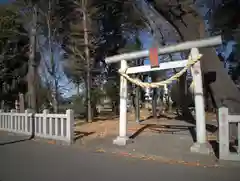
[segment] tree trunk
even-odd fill
[[[50,67],[47,67],[48,72],[52,78],[51,82],[53,82],[52,90],[53,104],[53,109],[54,113],[58,113],[58,104],[59,106],[58,99],[58,80],[56,68],[56,62],[54,60],[54,55],[52,43],[52,33],[51,20],[52,4],[51,0],[49,0],[48,3],[48,12],[47,17],[48,35],[48,46],[49,50],[48,51],[50,59]],[[48,66],[47,63],[46,61],[46,66]]]
[[[140,97],[140,87],[138,86],[136,86],[135,93],[136,91],[135,96],[135,121],[138,122],[140,121],[140,99],[139,101]]]
[[[24,94],[23,93],[19,93],[19,101],[20,109],[20,113],[24,113],[25,109],[25,108]]]
[[[181,114],[184,116],[188,111],[188,105],[185,103],[187,103],[186,101],[187,97],[186,92],[186,74],[182,75],[179,79],[178,85],[179,95],[179,106],[181,110]]]
[[[53,90],[54,88],[53,93],[53,107],[54,113],[58,113],[59,109],[58,111],[58,104],[59,106],[58,99],[58,84],[57,80],[54,80],[54,86]]]
[[[152,112],[153,118],[157,118],[157,97],[158,99],[157,92],[157,88],[154,88],[152,94]]]
[[[77,82],[77,96],[80,97],[80,82]]]
[[[38,8],[36,4],[33,7],[32,21],[30,33],[30,53],[28,65],[28,108],[35,112],[37,111],[37,106],[36,89],[36,84],[35,86],[36,80],[37,67],[36,58],[36,41],[37,23],[37,14]]]
[[[201,48],[200,53],[204,55],[201,60],[204,79],[205,84],[208,84],[212,92],[217,107],[219,107],[223,104],[228,107],[231,113],[240,113],[240,92],[228,74],[227,70],[224,69],[224,66],[217,55],[214,48]],[[181,17],[176,18],[171,18],[171,15],[168,13],[174,11],[171,6],[165,6],[169,3],[161,1],[161,3],[157,4],[158,9],[163,15],[177,30],[181,36],[184,41],[194,40],[206,37],[205,29],[204,24],[203,18],[199,16],[196,12],[191,6],[193,4],[187,5],[188,4],[180,6],[185,13],[181,15]],[[178,15],[178,12],[174,13]],[[176,5],[178,1],[176,0]]]
[[[5,110],[4,101],[3,99],[1,102],[1,110]]]
[[[87,1],[83,0],[82,0],[83,16],[83,22],[84,34],[85,52],[85,57],[87,65],[87,77],[86,86],[86,90],[87,96],[86,94],[87,100],[87,108],[88,122],[92,122],[93,120],[92,108],[91,99],[91,81],[92,83],[90,68],[90,61],[89,44],[88,33],[87,22],[87,18],[86,5]]]

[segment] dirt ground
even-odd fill
[[[83,138],[87,140],[90,139],[102,137],[101,138],[111,135],[117,135],[118,133],[118,127],[119,117],[108,115],[104,115],[106,116],[99,116],[91,123],[87,123],[83,121],[85,120],[80,120],[76,121],[75,133],[76,139],[81,138]],[[128,127],[128,131],[130,134],[136,132],[137,130],[142,128],[143,126],[139,124],[134,121],[135,116],[134,113],[128,113],[128,120],[129,122]],[[146,120],[150,115],[150,113],[146,110],[141,110],[140,115],[140,119],[142,120]]]
[[[80,120],[76,121],[75,134],[75,138],[76,140],[80,139],[85,141],[98,138],[103,138],[107,136],[114,135],[118,136],[118,129],[119,117],[106,115],[104,116],[100,116],[96,118],[94,122],[91,123],[87,123],[83,121],[85,120]],[[136,123],[134,117],[135,117],[134,113],[128,113],[128,132],[129,136],[132,135],[138,131],[141,130],[141,135],[148,134],[150,134],[158,132],[167,128],[160,127],[158,128],[149,128],[145,126],[147,125],[142,125],[138,123]],[[140,119],[143,120],[147,120],[151,115],[150,111],[145,110],[141,110],[140,115],[141,115]],[[217,116],[212,113],[206,113],[206,120],[211,120],[216,121],[216,117]],[[167,116],[160,118],[161,122],[165,122],[169,121],[169,118],[174,118],[174,114],[167,114]]]

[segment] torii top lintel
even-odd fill
[[[220,36],[221,35],[213,37],[199,40],[189,41],[185,42],[174,45],[167,46],[159,48],[157,52],[158,55],[168,54],[171,53],[183,51],[188,50],[192,48],[212,47],[214,46],[221,45],[222,43],[222,37]],[[142,50],[144,51],[139,51],[128,53],[121,54],[105,58],[105,62],[109,64],[112,63],[116,63],[122,60],[126,60],[127,61],[135,59],[144,58],[149,56],[150,55],[150,51],[148,50]]]

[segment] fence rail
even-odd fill
[[[27,110],[23,113],[18,113],[13,110],[10,112],[4,112],[0,109],[0,130],[23,134],[28,135],[32,135],[32,134],[38,137],[63,141],[70,143],[72,143],[74,135],[74,114],[72,110],[68,110],[67,109],[66,114],[49,114],[49,110],[45,110],[41,113],[34,114]]]
[[[228,108],[224,107],[220,107],[218,112],[219,126],[219,158],[223,160],[229,160],[236,161],[240,161],[240,115],[230,115],[228,111]],[[230,152],[230,146],[229,139],[230,141],[229,134],[229,124],[231,124],[232,123],[237,124],[238,128],[238,136],[237,141],[238,139],[238,144],[237,153],[234,153]]]

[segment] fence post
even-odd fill
[[[43,112],[43,133],[45,137],[47,134],[47,114],[49,114],[49,110],[48,109],[44,109]]]
[[[228,156],[229,152],[229,131],[228,114],[228,108],[224,107],[222,107],[218,109],[218,113],[219,127],[219,155],[220,159],[225,158]]]
[[[20,127],[19,122],[18,118],[17,120],[15,116],[14,118],[14,115],[11,113],[15,113],[18,111],[14,109],[11,109],[10,112],[10,121],[9,123],[7,119],[7,126],[9,126],[7,129],[10,131],[14,131],[13,127],[14,123],[15,120],[15,130],[18,131],[18,127]]]
[[[127,97],[128,93],[127,88],[127,81],[122,75],[120,78],[120,110],[119,131],[119,135],[113,142],[114,144],[121,145],[126,145],[129,139],[127,136]],[[121,62],[121,66],[120,71],[124,71],[126,70],[128,66],[127,67],[127,62],[126,60],[122,60]]]
[[[70,144],[73,143],[74,137],[74,111],[70,109],[69,108],[66,112],[67,117],[66,124],[66,134],[67,140]]]
[[[207,141],[206,136],[206,128],[204,100],[203,93],[202,77],[200,61],[196,62],[191,69],[194,83],[194,96],[195,104],[196,124],[196,128],[197,142],[193,144],[194,145],[190,148],[192,152],[195,152],[205,154],[209,154],[213,151],[211,147]],[[194,59],[195,59],[199,56],[199,52],[197,48],[192,48],[191,51],[190,56]]]

